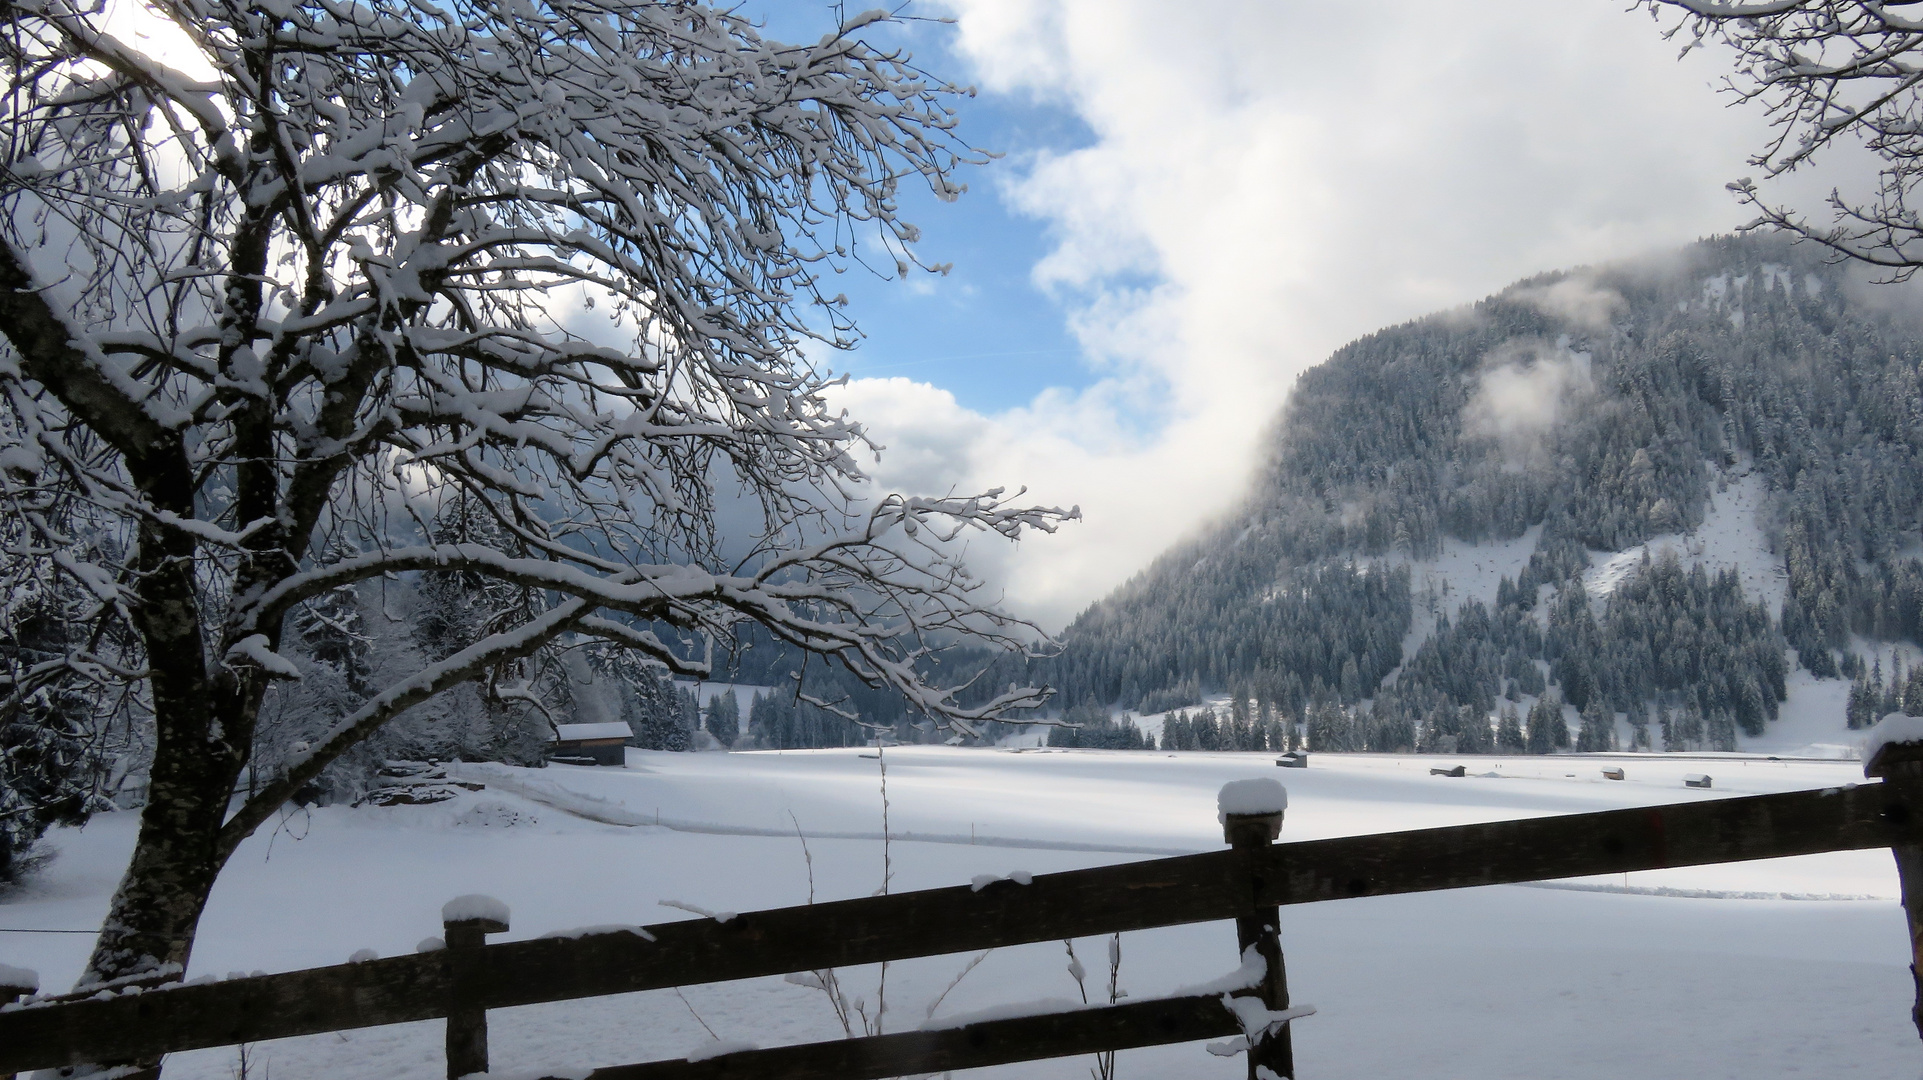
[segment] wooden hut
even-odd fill
[[[567,763],[620,766],[625,764],[625,744],[633,733],[625,722],[555,724],[555,737],[549,746],[548,755],[550,759]]]

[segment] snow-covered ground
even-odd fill
[[[1590,552],[1591,567],[1584,577],[1585,589],[1593,599],[1605,597],[1638,567],[1646,552],[1654,559],[1673,552],[1685,566],[1700,562],[1712,572],[1732,567],[1740,578],[1746,597],[1752,602],[1763,601],[1773,618],[1779,617],[1787,589],[1787,572],[1780,555],[1772,551],[1759,512],[1765,508],[1767,493],[1763,478],[1742,463],[1727,471],[1708,464],[1716,484],[1702,524],[1687,534],[1663,534],[1618,553]]]
[[[1287,908],[1283,930],[1294,998],[1320,1009],[1295,1030],[1303,1078],[1916,1076],[1923,1054],[1908,1018],[1907,944],[1890,858],[1875,851],[1584,880],[1569,887],[1512,886]],[[328,808],[296,815],[243,846],[216,889],[190,975],[335,964],[362,947],[393,955],[438,930],[440,904],[467,892],[494,895],[511,905],[514,938],[576,926],[689,918],[664,900],[722,911],[803,903],[818,900],[867,895],[882,885],[880,757],[852,750],[745,754],[630,754],[628,769],[465,767],[489,788],[434,807]],[[1463,779],[1429,776],[1434,757],[1315,755],[1308,770],[1276,771],[1268,755],[900,748],[886,750],[893,890],[963,883],[978,874],[1037,873],[1220,846],[1214,795],[1228,779],[1274,776],[1291,789],[1284,839],[1299,839],[1836,785],[1861,778],[1857,763],[1651,756],[1448,759],[1470,770]],[[490,1019],[497,1070],[558,1070],[688,1054],[717,1038],[771,1045],[841,1034],[820,991],[769,979],[614,997],[499,1011]],[[0,928],[82,929],[97,925],[131,843],[133,816],[119,813],[55,835],[59,858],[30,886],[0,898]],[[310,1077],[422,1080],[441,1075],[439,1022],[297,1039],[253,1048],[255,1066],[282,1080]],[[1121,985],[1138,998],[1211,978],[1234,968],[1233,929],[1221,923],[1124,935]],[[1011,1002],[1078,997],[1060,944],[998,950],[945,997],[935,1018]],[[888,973],[886,1029],[915,1028],[968,957],[894,964]],[[84,935],[0,934],[0,962],[37,968],[49,987],[71,982],[91,940]],[[1121,1077],[1240,1077],[1245,1067],[1191,1045],[1123,1053]],[[169,1076],[229,1080],[237,1057],[228,1049],[176,1056]],[[1086,1059],[1006,1067],[995,1076],[1083,1077]],[[872,1015],[878,972],[842,973]],[[1104,944],[1075,943],[1096,982]],[[1683,772],[1711,773],[1713,791],[1683,788]],[[1602,765],[1623,765],[1626,781],[1603,780]]]

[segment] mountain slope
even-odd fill
[[[1902,702],[1908,679],[1891,694],[1881,662],[1923,635],[1923,565],[1915,558],[1923,490],[1923,342],[1896,294],[1775,237],[1709,239],[1665,260],[1536,276],[1472,306],[1391,328],[1353,343],[1302,377],[1268,441],[1270,455],[1244,508],[1179,546],[1075,621],[1049,674],[1069,704],[1100,703],[1153,712],[1227,689],[1297,717],[1339,707],[1345,719],[1322,724],[1325,745],[1475,749],[1491,743],[1504,697],[1523,711],[1549,690],[1592,746],[1665,729],[1676,746],[1734,748],[1737,731],[1757,737],[1778,717],[1791,685],[1862,674],[1853,720]]]

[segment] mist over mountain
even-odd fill
[[[1325,748],[1479,750],[1532,736],[1518,713],[1561,703],[1583,749],[1647,742],[1659,748],[1730,748],[1776,721],[1793,685],[1855,679],[1837,731],[1904,702],[1923,624],[1918,512],[1923,511],[1923,341],[1906,286],[1872,285],[1808,245],[1757,236],[1708,239],[1665,258],[1538,275],[1469,307],[1430,316],[1359,339],[1302,376],[1266,441],[1269,456],[1243,508],[1171,550],[1068,626],[1063,655],[1043,665],[1065,704],[1160,712],[1224,690],[1303,720]]]

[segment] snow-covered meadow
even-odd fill
[[[698,918],[663,901],[724,912],[872,894],[892,869],[892,891],[966,882],[978,874],[1038,873],[1221,846],[1214,795],[1230,779],[1274,776],[1291,789],[1284,840],[1309,838],[1837,785],[1861,779],[1857,762],[1651,756],[1448,759],[1468,766],[1465,778],[1430,776],[1435,757],[1318,754],[1306,770],[1277,770],[1268,755],[898,748],[885,750],[890,845],[882,845],[881,765],[875,750],[683,754],[630,753],[627,769],[462,767],[488,788],[436,806],[334,807],[293,814],[246,843],[215,890],[189,975],[336,964],[363,947],[394,955],[437,933],[440,904],[462,893],[489,893],[512,907],[512,939],[578,926]],[[1877,851],[1286,908],[1283,931],[1293,997],[1319,1011],[1295,1026],[1303,1078],[1914,1076],[1923,1053],[1908,1017],[1911,989],[1896,881],[1888,853]],[[499,1011],[490,1015],[497,1071],[578,1069],[694,1052],[718,1039],[768,1045],[841,1035],[824,994],[777,978]],[[131,844],[133,815],[115,813],[52,837],[59,856],[30,886],[0,898],[0,927],[80,930],[97,924]],[[294,1039],[251,1048],[252,1076],[425,1080],[442,1075],[439,1022]],[[1120,985],[1135,997],[1169,992],[1234,969],[1233,928],[1221,923],[1124,935]],[[1081,999],[1062,945],[997,950],[942,997],[935,1019],[1013,1002]],[[970,956],[892,964],[887,974],[885,1030],[918,1027]],[[51,988],[73,980],[92,940],[82,934],[0,934],[0,962],[37,969]],[[1121,1076],[1242,1076],[1243,1065],[1189,1045],[1122,1053]],[[226,1080],[237,1073],[234,1050],[177,1055],[168,1075]],[[997,1076],[1082,1077],[1086,1059],[1007,1066]],[[841,972],[849,998],[876,1012],[878,970]],[[1093,996],[1104,977],[1105,942],[1076,941]],[[1713,775],[1711,791],[1684,788],[1683,774]],[[1602,766],[1623,766],[1625,781],[1603,780]]]

